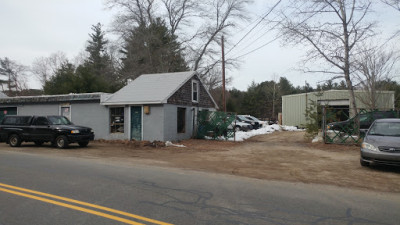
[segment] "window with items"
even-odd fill
[[[110,108],[110,133],[124,133],[124,107],[119,107],[117,108]]]

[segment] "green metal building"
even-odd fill
[[[303,127],[307,123],[305,114],[306,112],[306,108],[311,106],[313,101],[323,106],[327,106],[335,108],[349,109],[350,104],[350,96],[348,90],[328,90],[330,91],[314,92],[282,96],[282,125]],[[376,93],[376,108],[380,110],[390,110],[394,109],[394,91],[380,91]],[[359,109],[370,109],[366,100],[368,98],[368,94],[364,91],[355,90],[356,104]],[[349,110],[349,116],[352,117],[351,112],[351,110]]]

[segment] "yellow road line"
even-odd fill
[[[41,201],[57,205],[76,210],[96,215],[110,219],[129,224],[136,225],[144,225],[144,224],[125,219],[120,217],[114,216],[96,211],[76,206],[56,201],[44,198],[15,191],[2,188],[0,188],[0,191],[7,192],[12,194],[21,196]]]
[[[14,186],[1,183],[0,182],[0,186],[7,188],[26,192],[34,194],[52,198],[61,200],[90,207],[110,212],[126,216],[137,219],[155,224],[164,225],[172,225],[172,224],[159,221],[148,218],[133,214],[101,206],[89,203],[76,200],[59,196],[27,189]],[[56,202],[56,201],[46,199],[35,196],[22,193],[18,192],[15,192],[19,195],[26,197],[29,196],[35,197],[32,199],[35,199],[40,200],[36,198],[38,198],[46,200],[45,202],[49,202],[49,203]],[[11,193],[10,190],[0,188],[0,190],[5,191]],[[89,210],[89,209],[81,208],[82,207],[77,207],[85,210]],[[90,210],[97,213],[101,213],[96,211]],[[58,202],[57,203],[63,204],[65,203]],[[141,224],[139,223],[134,223],[137,224]]]

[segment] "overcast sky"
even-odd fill
[[[71,60],[83,50],[91,32],[91,26],[99,22],[105,25],[106,29],[110,26],[114,12],[106,11],[102,0],[0,0],[0,58],[7,57],[29,67],[35,58],[48,56],[58,51],[64,52]],[[246,90],[252,81],[259,82],[271,80],[275,77],[285,76],[296,86],[303,85],[306,81],[315,87],[318,82],[328,79],[328,76],[318,76],[311,74],[304,74],[295,70],[305,50],[300,47],[293,48],[283,47],[278,40],[241,59],[241,65],[239,69],[227,71],[227,75],[233,78],[230,88],[234,87],[240,90]],[[248,52],[273,40],[274,36],[270,34],[264,34],[262,25],[261,25],[233,51],[226,57],[234,57]],[[400,26],[400,13],[383,6],[375,15],[380,22],[383,32],[388,34]],[[256,0],[249,10],[253,16],[264,15],[276,1],[262,1]],[[247,30],[244,30],[231,37],[225,37],[234,43],[244,35]],[[29,85],[32,88],[40,88],[40,83],[31,77]]]

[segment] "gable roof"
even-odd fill
[[[140,76],[108,98],[101,102],[101,104],[106,105],[140,104],[160,104],[167,103],[168,98],[172,96],[175,92],[191,78],[198,74],[194,71],[190,71],[186,72],[165,73],[153,74],[144,74]]]

